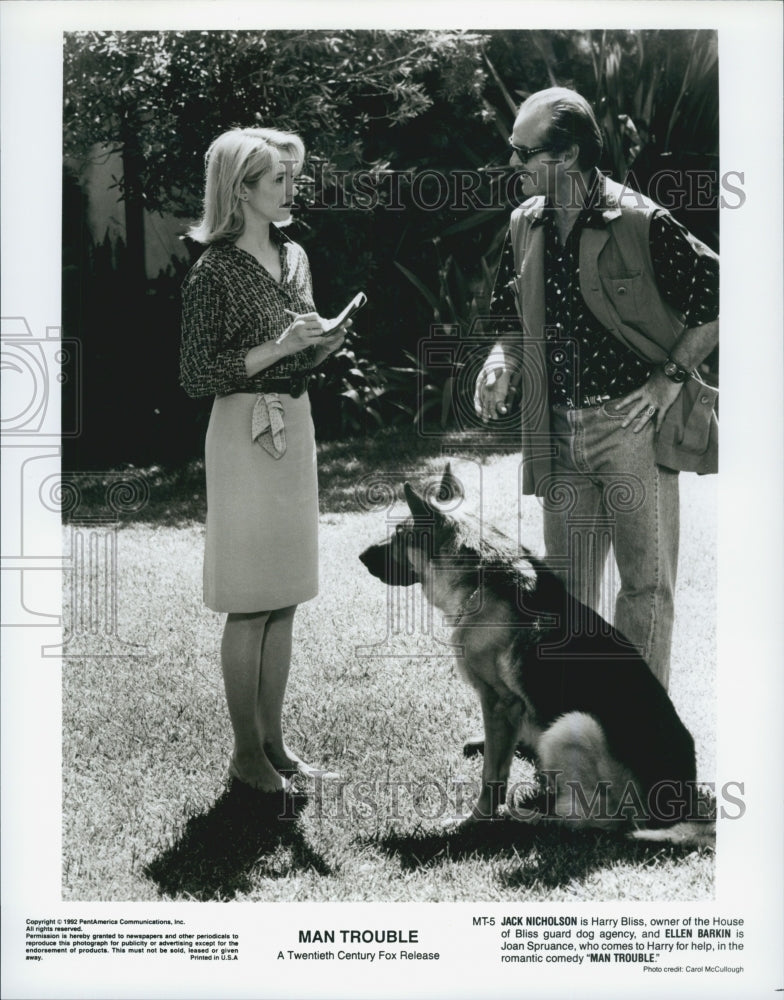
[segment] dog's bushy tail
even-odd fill
[[[656,828],[641,828],[633,830],[628,834],[628,838],[639,841],[666,843],[711,847],[715,848],[716,832],[714,821],[687,821],[678,823],[668,827]]]

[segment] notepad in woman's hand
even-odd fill
[[[364,292],[359,292],[349,303],[338,316],[330,320],[325,321],[323,335],[328,335],[344,323],[367,302],[367,297]]]

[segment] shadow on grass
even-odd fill
[[[498,880],[505,889],[537,888],[554,890],[585,879],[594,872],[608,869],[619,863],[644,865],[653,857],[677,858],[693,852],[694,846],[627,841],[623,836],[594,830],[576,831],[557,826],[531,826],[505,818],[491,823],[474,824],[428,833],[388,834],[366,841],[365,846],[371,845],[397,860],[404,871],[435,870],[453,862],[474,859],[495,861]]]
[[[329,875],[333,872],[323,859],[311,849],[302,833],[298,817],[306,802],[306,796],[262,796],[248,788],[233,782],[207,812],[190,819],[177,842],[154,859],[144,870],[145,875],[154,881],[164,896],[209,901],[226,901],[248,893],[256,887],[260,878],[286,878],[296,871],[312,870],[321,875]]]

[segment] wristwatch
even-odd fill
[[[667,378],[676,383],[681,383],[687,381],[692,377],[691,372],[669,357],[663,366],[663,372]]]

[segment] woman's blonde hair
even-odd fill
[[[277,149],[284,163],[290,164],[291,176],[296,176],[302,169],[305,153],[304,144],[296,134],[265,128],[236,128],[222,134],[212,142],[205,156],[205,168],[206,178],[202,220],[186,233],[192,240],[207,244],[215,242],[236,240],[244,231],[244,218],[240,205],[240,188],[243,183],[251,185],[271,169],[273,161],[272,151]]]

